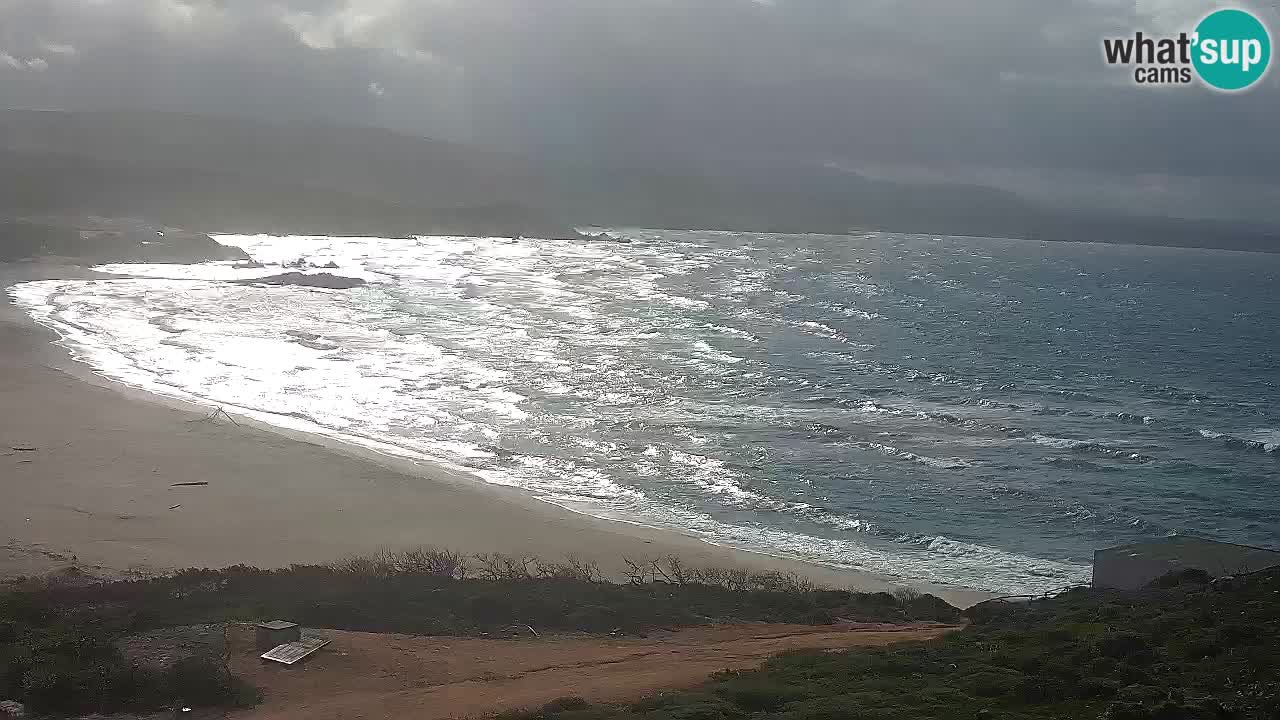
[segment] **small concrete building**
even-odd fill
[[[1280,551],[1222,542],[1189,536],[1173,536],[1151,541],[1114,547],[1095,551],[1093,567],[1093,586],[1098,588],[1137,589],[1170,572],[1187,569],[1200,569],[1215,577],[1253,572],[1280,565]]]
[[[268,650],[283,644],[299,641],[301,637],[301,629],[296,623],[280,620],[259,622],[256,626],[255,639],[256,647],[260,650]]]

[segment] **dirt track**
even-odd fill
[[[334,642],[300,666],[262,665],[247,648],[235,656],[235,670],[265,691],[265,703],[235,717],[301,720],[410,718],[423,719],[481,716],[505,709],[536,706],[561,696],[576,695],[594,701],[629,701],[658,690],[688,687],[701,683],[712,671],[757,667],[766,657],[788,649],[869,647],[937,637],[949,628],[940,627],[760,625],[756,624],[657,632],[646,638],[534,638],[511,640],[421,637],[328,631]]]

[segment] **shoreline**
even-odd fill
[[[795,573],[822,585],[874,591],[910,586],[963,607],[993,596],[987,592],[908,581],[712,544],[696,536],[621,520],[608,520],[570,510],[519,490],[492,485],[459,470],[389,454],[322,434],[291,429],[237,415],[234,423],[201,422],[211,408],[110,380],[74,358],[52,330],[37,323],[9,300],[7,288],[22,281],[108,277],[71,264],[39,261],[0,265],[0,395],[6,408],[24,409],[0,419],[0,465],[11,478],[4,491],[10,502],[0,512],[0,535],[6,538],[0,577],[45,572],[74,564],[108,575],[244,563],[264,567],[327,562],[380,549],[433,545],[470,553],[499,552],[557,558],[573,552],[593,560],[615,579],[624,565],[623,557],[652,558],[674,554],[691,563]],[[208,482],[203,486],[173,486],[174,482]],[[34,451],[9,451],[15,447],[37,447]]]

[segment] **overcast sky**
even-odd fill
[[[1213,213],[1280,214],[1280,143],[1276,132],[1280,73],[1272,72],[1249,93],[1225,96],[1196,86],[1157,90],[1135,87],[1126,71],[1103,66],[1100,45],[1103,36],[1188,29],[1215,4],[1186,0],[0,0],[0,105],[9,107],[154,109],[233,113],[268,119],[321,118],[577,159],[650,164],[829,164],[888,176],[977,179],[1051,197],[1059,193],[1177,208],[1194,201]],[[1250,6],[1274,30],[1280,26],[1275,0],[1258,0]]]

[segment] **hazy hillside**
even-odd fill
[[[0,214],[25,215],[70,214],[141,217],[156,222],[208,232],[272,232],[403,235],[425,233],[494,234],[569,234],[570,227],[545,220],[536,212],[517,205],[496,203],[430,208],[273,179],[218,171],[125,165],[79,156],[0,152]]]
[[[278,125],[231,118],[148,112],[98,112],[83,113],[0,111],[0,149],[79,156],[125,166],[225,172],[285,184],[297,184],[377,197],[384,201],[431,208],[512,202],[522,197],[533,176],[519,157],[422,138],[402,136],[384,130],[326,125]]]
[[[629,168],[573,166],[373,129],[314,125],[284,126],[223,117],[140,112],[84,113],[1,111],[0,120],[0,208],[0,215],[75,213],[134,216],[200,231],[251,231],[397,235],[422,233],[570,235],[572,225],[634,226],[843,233],[850,229],[1263,250],[1280,251],[1280,232],[1273,228],[1085,211],[1050,210],[1009,192],[979,186],[892,183],[819,167],[761,168]]]
[[[853,174],[814,168],[741,175],[658,174],[651,171],[580,171],[559,176],[554,208],[580,224],[698,229],[706,228],[842,234],[854,229],[881,230],[912,233],[1215,248],[1280,252],[1280,228],[1205,220],[1155,217],[1096,210],[1065,211],[1047,208],[1009,192],[979,186],[897,183],[867,179]]]
[[[903,230],[933,221],[970,226],[994,217],[1031,217],[1041,210],[1011,193],[983,187],[952,185],[910,185],[871,180],[857,175],[818,168],[789,170],[656,172],[649,170],[568,170],[557,174],[557,192],[552,201],[580,222],[603,225],[634,225],[674,228],[722,228],[843,233],[852,228]]]
[[[491,234],[570,234],[571,228],[520,202],[524,189],[532,184],[515,158],[440,142],[401,136],[381,130],[324,126],[288,127],[223,118],[157,113],[80,113],[0,111],[0,214],[76,213],[136,216],[205,231],[254,231],[404,234],[433,232]]]

